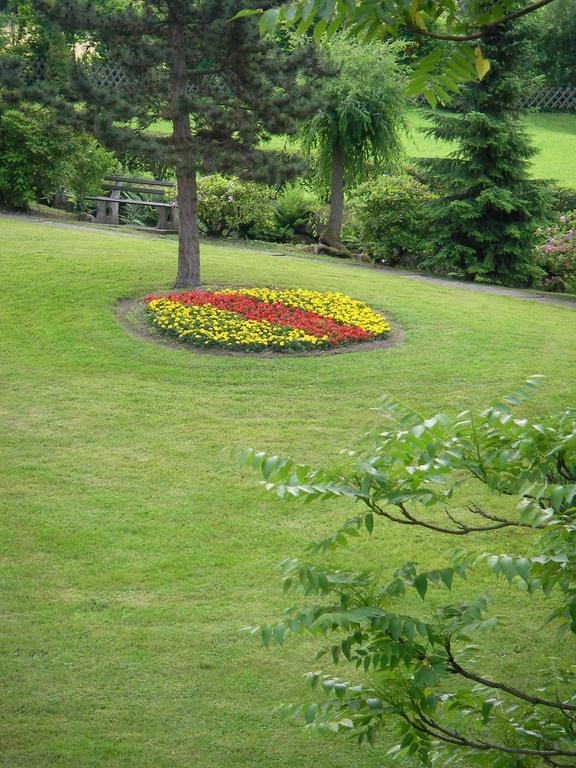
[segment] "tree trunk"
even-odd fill
[[[172,97],[172,118],[173,130],[172,139],[175,152],[176,175],[178,190],[179,238],[178,255],[178,270],[174,288],[196,288],[200,286],[200,268],[199,235],[197,209],[197,188],[196,171],[193,160],[193,140],[190,123],[190,117],[185,105],[185,99],[188,86],[188,76],[185,52],[185,41],[182,22],[174,13],[169,14],[169,34],[172,51],[172,68],[171,75]]]
[[[327,246],[324,250],[337,256],[351,257],[352,255],[341,241],[341,234],[344,211],[344,154],[339,143],[333,145],[330,187],[330,205],[328,222],[319,239],[322,245]]]

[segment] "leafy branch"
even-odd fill
[[[334,664],[350,664],[356,675],[370,676],[368,686],[318,671],[306,676],[312,688],[320,685],[329,698],[321,703],[282,706],[283,713],[291,719],[303,719],[308,728],[351,735],[374,744],[380,736],[392,744],[388,754],[429,765],[531,768],[537,764],[565,768],[576,763],[576,667],[563,665],[549,672],[524,665],[524,678],[534,678],[529,687],[475,672],[478,649],[470,640],[476,632],[501,631],[485,596],[479,595],[460,601],[429,603],[431,588],[452,593],[456,579],[465,582],[471,571],[487,564],[490,574],[532,595],[539,590],[547,600],[555,592],[555,604],[544,626],[555,620],[568,630],[571,643],[576,633],[576,411],[569,409],[541,421],[518,416],[516,410],[539,389],[539,377],[534,377],[478,414],[464,411],[455,417],[438,414],[428,418],[388,397],[379,409],[383,425],[363,436],[358,448],[344,450],[337,466],[317,468],[251,449],[241,453],[240,461],[262,473],[264,487],[284,499],[300,499],[307,503],[343,498],[362,503],[366,511],[346,520],[335,532],[308,547],[306,559],[287,559],[282,564],[285,591],[302,592],[307,604],[290,607],[281,622],[252,629],[264,642],[282,645],[289,636],[311,635],[324,641],[317,657],[329,656]],[[475,535],[516,527],[525,529],[530,536],[530,550],[526,554],[455,551],[447,564],[421,571],[415,562],[403,563],[387,580],[380,570],[327,569],[317,558],[350,546],[364,534],[372,535],[378,520],[423,528],[442,535]],[[421,597],[421,609],[403,605],[411,589]],[[491,492],[491,510],[474,500],[478,491]]]

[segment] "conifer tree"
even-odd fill
[[[112,148],[139,153],[171,163],[176,172],[180,226],[178,272],[175,287],[197,287],[200,283],[199,238],[196,205],[198,172],[237,172],[268,180],[289,163],[278,154],[258,148],[262,138],[271,133],[293,134],[297,120],[308,115],[315,105],[313,79],[299,76],[304,67],[313,70],[314,54],[301,47],[292,52],[261,38],[251,18],[230,21],[240,9],[250,3],[231,0],[100,0],[97,4],[86,0],[32,0],[33,7],[50,21],[91,41],[92,57],[114,63],[125,77],[115,88],[103,88],[95,83],[84,63],[74,68],[78,100],[77,106],[99,140]],[[172,135],[162,136],[145,131],[156,120],[170,120]]]
[[[470,279],[508,284],[528,284],[537,272],[533,257],[537,226],[546,213],[546,191],[541,182],[532,181],[529,176],[530,160],[536,152],[522,124],[519,104],[522,93],[527,40],[525,30],[510,23],[492,28],[484,38],[484,49],[492,65],[484,79],[467,87],[456,101],[457,113],[438,111],[429,116],[434,125],[425,132],[438,140],[455,144],[456,148],[448,158],[429,159],[423,162],[431,181],[446,194],[432,206],[430,231],[434,244],[434,255],[425,266]]]

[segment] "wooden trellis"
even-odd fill
[[[91,75],[94,82],[98,88],[114,90],[118,88],[127,82],[128,78],[121,65],[115,62],[98,62],[90,65]]]
[[[576,88],[559,88],[545,87],[524,95],[521,105],[524,108],[532,108],[544,111],[576,111]]]
[[[519,107],[526,109],[536,109],[544,111],[576,111],[576,88],[565,88],[543,87],[523,95]],[[92,82],[99,88],[113,90],[121,87],[128,82],[128,77],[121,64],[113,61],[93,61],[84,65],[89,71]],[[28,80],[34,82],[45,78],[45,64],[41,61],[35,61],[28,67]],[[416,98],[418,103],[425,104],[424,98],[420,96]]]
[[[120,64],[116,62],[97,61],[83,64],[86,73],[89,77],[91,81],[96,87],[104,89],[115,90],[128,82],[128,76]],[[29,83],[33,83],[43,81],[46,77],[46,63],[41,60],[35,60],[30,62],[26,68],[26,78]]]

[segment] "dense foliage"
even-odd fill
[[[547,290],[555,290],[576,293],[576,210],[572,210],[560,216],[558,221],[554,225],[542,228],[538,232],[544,239],[540,253],[541,264],[545,272],[543,287]]]
[[[308,190],[297,184],[286,184],[276,197],[274,208],[274,229],[272,233],[272,238],[282,241],[289,241],[295,238],[311,238],[316,231],[316,224],[321,207],[318,198],[312,191]]]
[[[235,177],[227,178],[218,173],[209,176],[201,177],[198,182],[198,214],[201,228],[208,236],[228,236],[233,233],[244,234],[254,227],[259,228],[271,227],[273,220],[272,190],[255,182],[243,181]]]
[[[86,196],[101,194],[103,177],[112,173],[118,168],[118,162],[114,154],[104,148],[89,134],[80,134],[75,136],[66,148],[68,156],[67,168],[64,180],[65,191],[71,194],[75,208],[78,213],[84,212],[87,206]]]
[[[360,509],[323,541],[311,543],[305,557],[283,561],[284,589],[295,595],[281,622],[254,629],[266,644],[284,642],[287,637],[308,634],[322,642],[319,654],[346,668],[345,677],[316,670],[306,675],[311,687],[326,694],[312,703],[283,707],[287,717],[304,720],[308,727],[369,741],[409,765],[514,768],[573,765],[576,757],[576,670],[573,665],[576,628],[576,412],[569,409],[545,420],[517,416],[514,411],[536,386],[535,378],[481,412],[466,411],[453,418],[440,414],[427,418],[388,397],[382,404],[383,423],[363,438],[359,449],[346,451],[336,466],[324,469],[303,465],[261,451],[245,450],[240,460],[262,472],[265,487],[283,498],[311,502],[349,499]],[[560,658],[548,668],[536,668],[531,657],[516,662],[513,675],[500,679],[491,674],[492,659],[482,654],[481,633],[496,630],[503,648],[508,638],[485,594],[471,594],[462,581],[479,570],[510,586],[517,601],[539,593],[549,603],[546,623],[538,627],[540,645],[550,640]],[[461,541],[466,537],[478,541],[472,551],[453,546],[445,562],[423,569],[416,562],[389,563],[383,538],[374,547],[372,570],[354,570],[352,549],[347,549],[347,567],[334,569],[325,558],[381,525],[393,524]],[[520,528],[526,533],[520,550],[486,552],[481,533]]]
[[[367,182],[356,189],[351,198],[351,207],[354,213],[358,235],[363,251],[373,259],[391,265],[402,264],[417,267],[430,253],[430,204],[434,196],[427,186],[409,175],[381,175],[376,180]]]
[[[359,0],[355,2],[327,0],[296,0],[277,7],[241,10],[237,16],[261,14],[260,27],[263,32],[270,31],[280,22],[295,26],[297,34],[304,35],[311,31],[316,41],[330,39],[338,29],[344,29],[366,42],[374,39],[399,38],[405,40],[407,53],[413,56],[424,38],[449,41],[451,45],[426,51],[418,60],[410,86],[412,93],[423,93],[431,104],[444,100],[450,91],[458,91],[460,83],[475,77],[482,78],[490,68],[479,43],[486,34],[505,21],[533,11],[553,0],[539,0],[520,9],[513,9],[510,0],[498,0],[489,4],[458,4],[450,0],[414,0],[410,3],[393,0]],[[410,40],[415,40],[415,45],[410,44]],[[474,40],[474,47],[468,44]]]
[[[540,29],[540,36],[538,42],[538,67],[545,77],[547,85],[559,87],[576,88],[576,15],[573,2],[569,0],[554,0],[538,18],[538,22]]]
[[[427,264],[430,269],[476,280],[509,284],[530,284],[538,274],[534,259],[536,226],[544,220],[546,212],[546,193],[543,184],[529,179],[529,160],[535,153],[519,117],[518,106],[523,84],[522,71],[525,31],[501,25],[485,37],[485,45],[492,62],[491,70],[482,81],[467,88],[457,102],[458,113],[437,112],[431,116],[433,127],[427,132],[436,138],[453,144],[456,148],[448,158],[428,160],[426,164],[431,178],[443,194],[435,206],[431,231],[434,254]]]
[[[0,207],[25,210],[36,200],[48,201],[62,186],[68,169],[69,143],[74,140],[72,132],[58,124],[52,111],[37,105],[22,104],[19,109],[5,109],[0,102]]]

